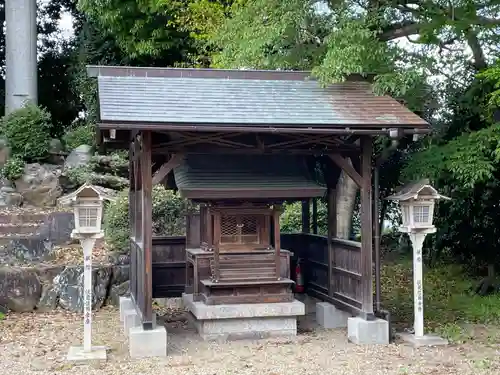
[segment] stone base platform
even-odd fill
[[[418,347],[431,346],[443,346],[448,345],[448,340],[445,339],[438,336],[432,335],[425,335],[421,337],[418,337],[413,334],[409,333],[399,333],[395,335],[403,341],[411,345],[416,348]]]
[[[297,316],[305,315],[305,306],[302,302],[295,300],[291,302],[263,304],[265,303],[224,305],[207,305],[202,302],[194,302],[192,294],[183,294],[184,306],[188,309],[191,320],[202,338],[207,341],[221,340],[254,339],[273,337],[297,336]]]

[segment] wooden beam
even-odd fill
[[[169,160],[160,167],[154,175],[152,179],[152,184],[155,185],[159,183],[176,167],[181,163],[183,156],[179,154],[174,154]]]
[[[309,199],[302,201],[302,233],[310,233],[310,203]]]
[[[144,329],[153,329],[152,300],[152,174],[151,176],[152,166],[151,139],[151,131],[142,131],[141,139],[142,143],[141,158],[142,190],[142,239],[144,268],[143,289],[144,307],[142,324]]]
[[[361,273],[362,277],[361,281],[362,309],[367,316],[373,316],[373,284],[372,265],[373,261],[372,252],[373,241],[372,214],[372,155],[373,149],[372,138],[369,136],[363,136],[361,139],[362,154],[361,159],[361,167],[362,183],[360,187],[361,195]]]
[[[333,239],[336,235],[337,227],[336,220],[337,220],[336,197],[336,190],[329,187],[328,192],[328,201],[327,205],[328,213],[328,231],[327,235],[328,243],[328,252],[327,256],[328,264],[328,278],[329,282],[328,287],[328,296],[333,297],[334,290],[335,286],[334,279],[333,269],[335,266],[335,260],[333,243]]]
[[[312,198],[312,230],[313,234],[318,234],[318,215],[317,198]]]
[[[339,167],[360,187],[363,185],[363,178],[347,160],[347,159],[338,154],[330,154],[329,156],[334,163]]]

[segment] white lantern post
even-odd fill
[[[58,203],[72,206],[74,211],[75,225],[75,229],[71,232],[71,237],[79,240],[83,249],[84,261],[84,278],[83,293],[84,301],[83,305],[84,313],[84,333],[83,346],[71,347],[69,351],[67,359],[71,361],[92,360],[106,360],[106,347],[93,347],[91,338],[92,332],[92,251],[96,241],[104,236],[101,229],[103,205],[103,200],[110,198],[104,194],[104,189],[89,184],[85,184],[76,191],[60,199]]]
[[[447,345],[447,340],[434,336],[424,334],[424,311],[423,288],[423,268],[422,253],[423,243],[427,234],[432,233],[436,231],[433,221],[435,201],[439,199],[451,199],[438,193],[437,190],[430,185],[428,180],[423,180],[403,186],[396,194],[394,194],[385,199],[398,201],[402,212],[402,224],[398,231],[408,234],[413,246],[413,279],[414,301],[414,334],[399,334],[400,337],[416,346]]]

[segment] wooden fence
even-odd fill
[[[330,302],[342,309],[349,311],[355,315],[365,316],[362,305],[363,297],[361,266],[361,244],[357,242],[338,239],[333,239],[329,247],[327,237],[317,235],[301,233],[281,234],[282,248],[287,249],[293,252],[292,267],[300,257],[300,261],[307,293],[325,301]]]

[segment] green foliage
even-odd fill
[[[179,197],[179,195],[161,186],[155,186],[152,193],[153,199],[152,211],[153,225],[153,231],[154,235],[163,236],[168,236],[185,235],[185,214],[190,210],[197,209],[187,200]],[[104,229],[106,242],[114,251],[123,252],[128,252],[128,242],[130,235],[130,224],[128,210],[128,190],[120,193],[117,199],[109,204],[104,213]]]
[[[87,182],[92,184],[101,186],[109,188],[116,190],[122,190],[129,187],[129,179],[116,175],[108,174],[104,174],[98,173],[93,170],[93,165],[89,163],[88,165],[69,169],[64,172],[64,176],[68,179],[68,185],[76,187],[81,185]]]
[[[5,313],[4,315],[1,311],[0,314],[0,321],[1,321],[5,319]]]
[[[197,31],[201,33],[210,28],[211,24],[215,22],[213,18],[219,15],[221,11],[215,2],[203,0],[180,1],[106,0],[78,0],[78,8],[89,16],[91,20],[98,23],[106,31],[110,32],[116,39],[119,45],[129,56],[134,58],[142,56],[171,56],[171,61],[182,61],[190,52],[194,52],[193,44],[194,40],[190,33]]]
[[[70,151],[81,145],[89,145],[94,147],[96,143],[96,134],[95,129],[96,125],[92,123],[77,123],[77,125],[67,130],[63,137],[63,141],[65,146],[68,151]]]
[[[18,179],[23,175],[24,171],[24,161],[18,157],[14,156],[14,157],[9,158],[2,168],[1,171],[2,176],[10,181],[14,181]]]
[[[465,328],[467,324],[474,323],[495,325],[500,323],[500,296],[496,294],[486,297],[482,297],[471,293],[478,281],[466,274],[461,266],[441,264],[438,266],[424,271],[424,309],[426,328],[430,331],[439,333],[454,341],[463,341],[470,338],[470,332]],[[391,311],[393,320],[397,328],[408,327],[413,320],[413,288],[411,259],[392,263],[383,262],[382,271],[382,300],[385,308]]]
[[[51,115],[44,109],[30,104],[22,108],[9,114],[3,118],[3,132],[9,143],[12,154],[19,157],[28,162],[41,160],[48,156],[49,147],[51,136],[50,138]]]
[[[292,203],[285,203],[283,206],[283,212],[280,218],[280,226],[281,232],[292,233],[300,233],[302,230],[302,206],[301,202],[296,202]],[[327,206],[325,202],[318,199],[317,205],[318,221],[318,235],[326,235],[328,231],[328,219]],[[312,208],[311,210],[311,221],[312,219]]]
[[[478,183],[484,182],[494,177],[494,173],[499,166],[500,158],[500,124],[470,133],[466,133],[451,141],[443,145],[435,144],[414,155],[404,170],[403,175],[406,179],[410,179],[425,176],[436,179],[444,175],[448,175],[454,179],[462,186],[470,188],[474,187]]]

